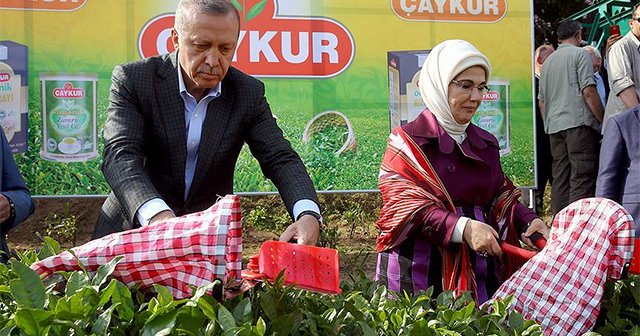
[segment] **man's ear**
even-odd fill
[[[178,50],[179,48],[179,37],[175,28],[172,28],[171,31],[171,41],[173,46],[175,50]]]

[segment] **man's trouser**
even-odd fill
[[[600,145],[600,134],[594,129],[588,126],[577,127],[550,134],[550,143],[553,160],[552,167],[553,176],[552,193],[552,216],[571,203],[580,199],[594,196],[598,171],[598,165]]]

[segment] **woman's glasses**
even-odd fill
[[[459,81],[455,79],[451,81],[458,86],[464,91],[468,93],[471,93],[473,89],[477,89],[479,93],[483,95],[487,94],[489,92],[489,88],[486,84],[482,84],[476,87],[472,81],[468,80],[459,80]]]

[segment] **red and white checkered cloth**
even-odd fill
[[[556,215],[546,247],[514,274],[499,288],[492,298],[505,298],[509,295],[513,295],[513,307],[526,318],[537,321],[543,327],[545,335],[580,335],[592,329],[596,321],[600,308],[600,301],[603,294],[605,281],[610,278],[619,278],[625,263],[629,262],[633,249],[633,220],[626,210],[613,201],[600,198],[587,198],[573,203]],[[491,305],[491,300],[484,304]]]
[[[99,267],[117,256],[124,257],[117,266],[113,274],[118,280],[130,286],[139,284],[143,290],[157,284],[167,286],[178,299],[192,296],[192,288],[209,284],[219,277],[223,281],[239,279],[242,265],[241,209],[238,195],[227,195],[207,210],[160,222],[140,228],[112,234],[71,249],[89,271],[96,271]],[[81,270],[76,259],[70,252],[66,251],[60,254],[35,263],[30,267],[40,274],[49,275],[57,271],[66,271]]]

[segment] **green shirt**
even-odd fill
[[[599,131],[600,125],[589,108],[582,93],[583,89],[590,85],[595,85],[592,59],[588,51],[570,44],[565,43],[560,45],[556,51],[551,54],[543,64],[540,76],[538,99],[544,102],[544,118],[545,132],[550,135],[564,130],[581,126],[589,126]]]

